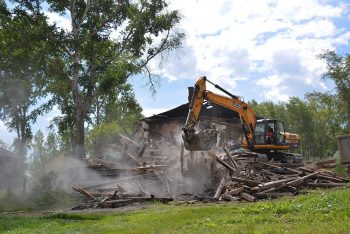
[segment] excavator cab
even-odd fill
[[[257,120],[256,125],[254,131],[254,144],[255,146],[262,145],[278,145],[278,146],[287,144],[286,143],[285,138],[285,131],[283,122],[273,119],[261,119]]]
[[[254,148],[258,150],[279,150],[294,149],[299,147],[301,139],[299,135],[297,134],[286,132],[284,126],[283,122],[275,119],[258,119],[254,131]]]

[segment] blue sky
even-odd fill
[[[146,115],[154,114],[161,110],[167,109],[183,103],[187,100],[187,86],[192,86],[197,78],[204,75],[215,82],[247,100],[253,99],[260,101],[287,101],[290,96],[304,97],[305,93],[315,90],[324,92],[333,90],[333,82],[321,80],[321,75],[325,70],[325,63],[315,57],[327,49],[335,50],[342,55],[350,52],[349,40],[350,36],[350,2],[346,1],[311,0],[299,1],[280,0],[262,1],[258,0],[234,1],[220,0],[216,1],[174,0],[170,3],[173,9],[179,9],[183,16],[180,28],[185,32],[187,36],[182,49],[169,57],[164,65],[160,68],[155,60],[152,66],[152,71],[162,77],[160,87],[154,98],[139,84],[139,80],[133,80],[136,95],[143,108]]]
[[[155,96],[153,96],[140,77],[134,77],[130,81],[134,88],[137,99],[143,108],[146,116],[152,115],[177,106],[187,101],[187,87],[193,85],[200,76],[205,75],[210,79],[235,94],[241,96],[246,100],[254,99],[260,101],[270,100],[275,102],[288,100],[291,96],[303,97],[305,93],[315,90],[324,92],[333,90],[333,82],[321,80],[321,74],[326,71],[324,62],[316,58],[318,54],[327,49],[335,50],[341,54],[350,53],[350,1],[312,0],[295,1],[285,0],[218,0],[214,1],[204,0],[169,0],[171,9],[178,9],[184,18],[177,27],[186,34],[182,49],[169,55],[161,64],[158,58],[151,63],[151,71],[160,76],[160,85]],[[57,109],[47,115],[40,118],[33,129],[47,131],[48,122],[54,116],[60,113]],[[70,24],[68,19],[53,13],[47,13],[50,19],[63,28],[70,29]],[[0,121],[0,129],[1,139],[9,143],[13,135],[8,133],[5,126]]]

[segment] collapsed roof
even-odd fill
[[[228,121],[236,122],[239,121],[239,114],[236,112],[227,108],[220,106],[210,102],[204,102],[200,114],[201,119],[202,118],[209,119],[222,118],[227,120]],[[185,120],[187,117],[189,109],[189,103],[188,103],[181,105],[170,110],[154,115],[143,119],[144,121],[149,122],[161,121],[165,120],[174,119],[181,119]]]

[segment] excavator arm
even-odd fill
[[[254,139],[254,130],[257,119],[255,114],[251,107],[237,96],[233,95],[221,87],[207,80],[205,76],[199,78],[195,85],[191,103],[190,101],[189,111],[183,131],[183,137],[185,144],[185,148],[188,150],[207,150],[212,147],[214,139],[216,143],[216,135],[215,131],[208,129],[198,133],[195,133],[194,127],[198,121],[200,112],[203,105],[204,100],[206,100],[234,111],[238,113],[241,119],[246,139],[247,148],[253,147]],[[230,97],[223,96],[206,90],[206,82],[213,84],[217,88],[229,96]]]

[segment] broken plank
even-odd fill
[[[321,172],[314,172],[314,173],[306,175],[307,176],[300,177],[294,180],[290,181],[286,183],[284,183],[276,187],[271,188],[261,192],[262,193],[267,193],[275,191],[289,186],[295,187],[297,186],[305,180],[309,178],[313,177],[320,173]]]
[[[243,199],[251,202],[255,202],[256,201],[256,197],[247,193],[243,192],[240,194],[241,198],[243,198]]]
[[[218,187],[214,196],[214,199],[218,199],[221,194],[225,184],[226,179],[224,178],[226,177],[223,177],[220,182]]]
[[[272,167],[274,168],[283,170],[284,169],[296,174],[300,174],[299,175],[303,174],[303,172],[290,168],[286,167],[281,167],[270,163],[262,162],[257,162],[260,164]]]
[[[208,154],[210,156],[215,159],[216,159],[217,163],[218,161],[219,163],[230,171],[234,173],[235,171],[235,169],[231,166],[222,160],[216,155],[213,153],[209,151]]]
[[[225,147],[223,147],[223,149],[225,152],[228,158],[231,163],[235,168],[236,170],[239,166],[235,159],[233,158],[232,157],[227,148]]]
[[[291,178],[283,179],[280,180],[267,182],[262,184],[257,185],[259,186],[254,187],[251,189],[253,192],[257,192],[263,190],[264,190],[281,185],[281,184],[286,183],[290,181],[295,180],[295,177]]]
[[[73,190],[78,192],[91,198],[95,200],[96,200],[96,197],[95,197],[90,193],[82,188],[78,187],[80,188],[72,187]]]
[[[240,188],[236,188],[229,191],[228,193],[233,196],[238,195],[242,192],[244,191],[244,187],[238,187]]]

